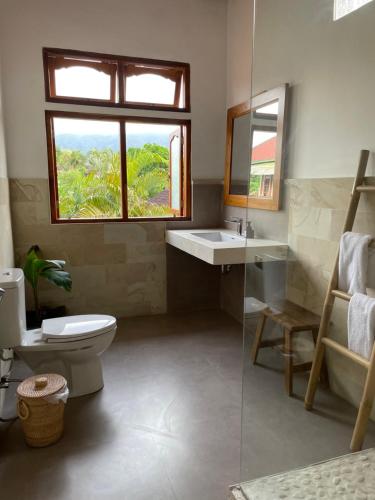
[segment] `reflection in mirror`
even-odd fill
[[[249,191],[249,197],[272,199],[273,193],[276,156],[277,127],[278,111],[278,100],[276,102],[254,110],[251,115],[251,161]]]
[[[251,128],[250,123],[250,112],[238,117],[233,120],[233,139],[232,150],[231,173],[230,192],[231,194],[247,196],[248,192],[249,160],[249,148],[250,132]]]

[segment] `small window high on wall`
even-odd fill
[[[91,114],[51,111],[46,111],[46,117],[52,223],[148,220],[164,220],[189,219],[191,214],[190,171],[190,121],[156,118],[122,117],[113,115]]]
[[[366,4],[370,3],[373,0],[334,0],[334,20],[337,20],[345,16],[358,9]]]
[[[53,49],[43,48],[44,64],[46,101],[93,105],[186,112],[190,112],[190,64],[171,61],[165,61],[60,49]]]

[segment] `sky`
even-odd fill
[[[255,130],[253,135],[252,142],[252,146],[255,147],[263,143],[276,136],[276,132],[264,131],[259,130]],[[275,100],[275,102],[265,105],[256,109],[257,113],[277,115],[278,114],[279,102]]]
[[[88,120],[65,118],[54,118],[54,130],[56,135],[68,134],[85,135],[119,135],[119,126],[118,122],[114,122],[99,120]],[[177,127],[176,125],[153,124],[137,123],[126,123],[126,132],[129,134],[165,134],[169,136]]]
[[[98,98],[109,98],[110,77],[106,74],[86,67],[73,67],[69,68],[63,68],[56,71],[56,90],[58,95]],[[157,75],[147,74],[128,78],[126,89],[128,99],[134,101],[141,101],[146,97],[151,102],[172,102],[175,83]],[[86,135],[119,135],[119,124],[115,122],[61,118],[54,118],[55,135],[69,134]],[[176,129],[175,125],[127,123],[126,128],[127,134],[164,134],[169,135]],[[253,146],[257,146],[271,138],[270,133],[257,131],[253,138]],[[265,114],[278,114],[278,101],[257,109],[257,112]],[[89,79],[90,84],[86,85]]]
[[[68,68],[63,68],[56,71],[56,94],[63,96],[84,97],[104,99],[109,99],[110,77],[104,73],[90,68],[77,66]],[[145,98],[150,102],[169,103],[173,102],[175,83],[157,75],[147,74],[128,78],[126,89],[128,99],[137,102],[142,102]],[[119,131],[118,123],[98,121],[92,121],[60,118],[54,120],[55,134],[104,135],[117,135]],[[145,134],[154,133],[160,134],[165,133],[169,135],[177,126],[153,124],[127,124],[127,133],[132,134],[141,133]]]

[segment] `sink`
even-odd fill
[[[244,241],[243,237],[239,235],[234,235],[218,231],[214,232],[207,232],[191,233],[192,236],[194,236],[213,242],[237,241]]]
[[[259,239],[246,239],[235,232],[222,228],[208,229],[200,229],[171,230],[166,230],[166,243],[212,265],[242,264],[247,263],[272,261],[276,259],[286,260],[288,248],[286,244],[271,240]]]

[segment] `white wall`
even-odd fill
[[[1,64],[0,66],[0,179],[7,178],[7,164],[6,157],[5,138],[3,110],[2,88],[1,81]]]
[[[3,65],[4,107],[7,133],[8,164],[10,177],[27,178],[47,178],[47,164],[44,113],[44,109],[65,109],[60,104],[45,105],[42,58],[42,46],[58,47],[151,58],[183,61],[191,64],[192,128],[192,168],[193,178],[223,178],[222,168],[225,134],[225,108],[226,0],[92,0],[65,0],[61,2],[54,0],[1,0],[0,33],[1,55]],[[104,112],[138,114],[132,110],[112,110],[105,108]],[[94,109],[81,107],[87,112]],[[183,117],[174,112],[173,117]]]
[[[375,112],[374,86],[375,82],[375,1],[337,21],[333,22],[333,0],[256,0],[255,44],[253,74],[254,94],[287,82],[292,86],[290,117],[289,116],[288,169],[286,177],[297,178],[349,177],[354,176],[360,149],[366,148],[375,151],[374,118]],[[372,169],[367,170],[370,174],[375,172],[372,161]]]
[[[228,0],[227,11],[227,106],[228,108],[245,101],[249,99],[251,95],[251,72],[252,50],[252,34],[253,12],[253,0]]]

